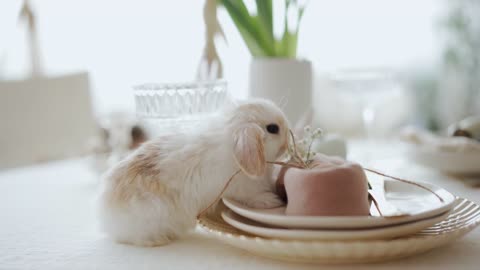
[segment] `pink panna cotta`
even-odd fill
[[[278,174],[277,185],[281,196],[283,191],[288,199],[286,210],[286,215],[323,216],[366,216],[370,215],[370,204],[368,198],[368,184],[366,176],[363,169],[359,164],[347,161],[337,157],[331,157],[323,155],[317,155],[313,163],[309,169],[289,168],[282,168]],[[284,191],[281,190],[284,183]]]

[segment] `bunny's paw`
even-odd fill
[[[265,192],[256,195],[250,200],[246,201],[246,205],[253,208],[259,208],[264,209],[273,208],[277,207],[282,206],[285,204],[278,195],[272,192]]]

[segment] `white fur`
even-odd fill
[[[266,161],[273,161],[279,157],[286,145],[288,125],[283,114],[273,103],[263,100],[256,100],[238,105],[202,128],[189,134],[176,134],[160,137],[144,144],[140,148],[107,172],[103,180],[103,187],[100,197],[100,220],[106,233],[119,242],[145,246],[163,245],[180,236],[195,226],[197,214],[215,200],[229,179],[241,166],[235,156],[233,143],[237,129],[245,125],[259,127],[263,130],[262,141]],[[267,170],[261,175],[249,177],[243,172],[237,175],[227,190],[225,195],[254,207],[274,207],[282,204],[281,200],[273,193],[273,184],[270,180],[270,166],[266,166]],[[265,125],[276,122],[281,128],[280,134],[269,134],[265,129]]]

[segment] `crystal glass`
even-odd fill
[[[200,122],[213,116],[229,99],[227,88],[227,83],[218,79],[217,81],[182,83],[170,83],[161,84],[151,83],[134,86],[134,91],[137,117],[143,120],[150,128],[154,128],[155,132],[167,131],[174,126],[177,129],[187,129],[192,127]]]

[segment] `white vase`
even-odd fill
[[[310,61],[293,59],[271,58],[261,58],[252,60],[250,67],[249,94],[250,97],[263,98],[269,99],[281,106],[291,124],[294,125],[299,120],[301,116],[311,108],[312,92],[312,66]]]

